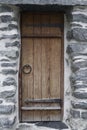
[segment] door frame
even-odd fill
[[[62,91],[60,91],[60,97],[62,100],[62,102],[61,107],[62,105],[61,111],[61,115],[62,119],[60,120],[63,120],[64,110],[64,18],[63,16],[63,28],[61,28],[62,35],[61,40],[61,60],[62,58],[61,67],[60,77],[62,77],[60,80],[60,86]],[[21,44],[20,55],[20,59],[19,74],[19,90],[18,88],[19,92],[19,98],[18,96],[19,100],[19,122],[22,123],[23,123],[22,120],[22,114],[20,113],[22,113],[21,109],[22,103],[22,68],[21,70],[22,64],[22,59],[21,61],[22,57],[22,35],[21,38]],[[57,12],[51,11],[53,12],[43,12],[46,13],[51,13],[55,14],[56,13],[62,13],[63,15],[64,16],[64,13],[65,12]],[[26,11],[30,13],[35,13],[39,14],[40,13],[44,13],[42,12],[32,12]],[[20,28],[22,28],[22,26],[21,21],[22,21],[20,17]],[[21,15],[22,17],[22,13],[26,13],[27,12],[22,12]]]

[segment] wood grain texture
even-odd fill
[[[33,41],[32,39],[24,39],[21,41],[25,44],[22,45],[22,66],[26,65],[27,64],[28,64],[33,68]],[[33,83],[33,69],[32,70],[32,71],[30,75],[22,73],[22,99],[25,99],[28,97],[28,98],[33,99],[34,98]],[[29,116],[29,120],[32,120],[33,118],[33,112],[29,112],[28,114],[27,112],[25,117]],[[24,100],[22,100],[22,105],[24,106],[25,105]]]
[[[34,49],[33,51],[33,44],[34,46],[33,40],[32,38],[26,39],[27,38],[22,38],[22,67],[27,64],[28,64],[32,67],[32,71],[30,75],[27,75],[22,73],[22,105],[25,106],[27,105],[24,103],[24,99],[28,98],[27,97],[31,99],[35,98],[34,97],[34,93],[33,88],[34,84],[33,75],[33,70],[34,66],[33,59],[34,56],[33,55],[34,51],[33,53]],[[30,24],[33,23],[33,15],[29,15],[25,14],[26,15],[22,15],[22,33],[26,34],[26,36],[28,32],[29,33],[33,34],[33,27],[29,28],[29,31],[25,25],[28,23]],[[23,110],[22,114],[23,112],[22,117],[23,121],[27,121],[27,120],[31,121],[34,120],[34,113],[33,111],[25,112]],[[32,104],[29,105],[32,106]]]
[[[42,76],[41,71],[41,61],[42,63],[41,59],[42,61],[41,57],[42,59],[41,54],[41,39],[35,38],[34,40],[33,38],[34,44],[34,99],[38,99],[39,98],[40,100],[41,96],[41,88],[42,90],[41,85],[41,77],[42,79],[41,74]],[[41,121],[41,112],[39,111],[34,111],[34,121],[38,121],[37,120]],[[34,18],[34,24],[38,24],[36,23],[40,24],[40,15],[35,15]],[[34,30],[34,34],[36,34],[40,35],[41,32],[41,28],[39,27],[35,27]],[[41,104],[34,104],[34,106],[39,106],[40,108]]]
[[[29,100],[35,99],[39,100],[44,99],[50,99],[61,98],[61,72],[62,56],[61,50],[63,49],[62,46],[62,41],[61,37],[57,38],[53,37],[52,38],[48,37],[49,38],[42,37],[38,38],[38,37],[33,38],[29,38],[28,36],[33,35],[41,35],[39,36],[46,35],[44,36],[48,35],[50,36],[53,34],[57,36],[60,35],[62,36],[62,33],[61,28],[37,26],[36,27],[32,26],[32,27],[26,25],[31,24],[42,24],[40,23],[49,24],[58,24],[63,24],[63,15],[58,14],[40,13],[39,14],[35,13],[36,14],[24,13],[22,17],[22,36],[26,36],[26,38],[23,37],[22,40],[22,67],[24,64],[28,64],[32,67],[32,71],[31,73],[26,75],[27,74],[22,73],[22,92],[23,90],[22,97],[22,108],[26,108],[26,110],[21,109],[22,115],[22,121],[57,121],[61,119],[61,110],[56,109],[56,108],[60,108],[60,104],[55,102],[55,103],[50,102],[46,103],[40,102],[42,103],[36,102],[31,102],[27,104],[25,101],[27,99],[31,99]],[[36,110],[34,109],[37,108]],[[49,108],[49,112],[48,110]]]
[[[48,39],[42,38],[42,98],[50,98],[50,86],[49,82],[50,78],[49,65],[49,37]],[[42,113],[42,121],[46,120],[49,121],[50,120],[50,116],[48,111],[42,111],[41,115]],[[49,16],[47,15],[42,15],[41,18],[41,22],[46,23],[44,24],[49,23]],[[42,34],[43,34],[47,33],[45,34],[49,35],[49,27],[42,27]],[[44,105],[45,107],[49,107],[49,103],[47,104],[43,103],[45,104],[42,104],[42,108]]]

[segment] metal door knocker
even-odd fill
[[[27,64],[23,66],[22,69],[23,73],[26,74],[30,74],[32,70],[31,66],[28,64]]]

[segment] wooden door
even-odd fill
[[[22,72],[21,99],[21,107],[20,105],[21,111],[21,119],[24,123],[25,120],[26,122],[33,121],[56,121],[61,120],[62,116],[62,109],[63,107],[61,102],[63,98],[63,71],[63,14],[53,13],[26,13],[22,14],[22,55],[21,59],[22,61],[21,68]]]

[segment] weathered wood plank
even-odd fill
[[[25,103],[61,103],[63,101],[60,99],[50,99],[44,98],[46,99],[25,99]]]
[[[41,71],[41,64],[42,60],[41,53],[41,45],[42,47],[41,43],[41,39],[35,38],[34,40],[33,38],[34,46],[34,78],[33,76],[34,80],[34,91],[33,89],[34,93],[34,99],[41,98],[41,77],[42,79],[41,74],[42,76]],[[41,121],[41,112],[40,111],[36,112],[34,110],[34,121],[38,121],[37,120]],[[35,15],[33,16],[34,24],[39,23],[40,23],[40,15],[38,14],[39,15]],[[41,28],[39,27],[35,28],[34,29],[34,33],[37,33],[39,36],[41,32]],[[41,104],[34,104],[34,106],[35,106],[38,107],[36,106],[41,107]]]
[[[22,67],[27,64],[29,64],[32,68],[32,69],[31,73],[26,75],[27,74],[22,73],[22,102],[23,104],[21,105],[26,106],[25,102],[24,104],[24,99],[28,98],[32,99],[34,98],[33,83],[34,82],[33,77],[33,65],[34,67],[33,58],[33,38],[29,38],[25,39],[27,38],[22,38]],[[33,15],[29,15],[27,16],[27,14],[23,14],[25,15],[22,15],[22,33],[24,34],[28,33],[33,34],[33,27],[31,27],[28,31],[27,28],[24,27],[24,24],[28,22],[28,23],[32,24],[30,23],[33,23]],[[27,120],[32,121],[34,118],[34,112],[29,111],[28,113],[24,113],[23,111],[22,118],[23,120]],[[25,18],[27,17],[27,19]],[[31,105],[32,107],[32,104]]]
[[[40,24],[42,23],[47,24],[47,23],[51,24],[62,23],[63,25],[62,18],[63,16],[59,14],[56,17],[56,14],[43,13],[41,14],[34,13],[30,14],[31,13],[25,13],[27,14],[23,17],[24,21],[22,23],[22,37],[23,50],[25,54],[22,59],[22,63],[25,64],[30,64],[32,68],[32,72],[28,75],[24,74],[22,74],[22,83],[23,91],[22,95],[26,95],[24,96],[22,96],[22,101],[23,103],[21,107],[24,108],[26,108],[26,110],[23,109],[22,112],[22,121],[56,121],[60,120],[61,113],[59,109],[62,103],[61,99],[60,98],[60,93],[61,87],[60,89],[61,84],[60,80],[61,76],[60,77],[61,69],[61,63],[63,59],[61,61],[61,43],[62,45],[61,38],[62,34],[61,29],[53,27],[43,27],[39,26],[33,27],[33,26],[28,28],[24,25],[27,24]],[[48,112],[48,107],[51,110],[49,111]],[[57,34],[57,37],[54,37],[54,35],[56,36]],[[48,36],[52,36],[53,37],[48,37]],[[40,37],[43,36],[45,37]]]
[[[42,111],[43,110],[61,110],[61,107],[23,107],[20,109],[25,110],[30,110],[28,111],[38,110]]]

